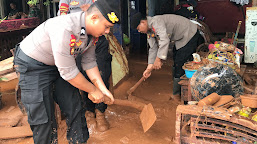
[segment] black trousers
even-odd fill
[[[102,78],[106,87],[109,89],[109,80],[111,73],[111,66],[112,56],[109,52],[109,44],[108,40],[106,40],[105,36],[101,36],[100,38],[99,36],[99,40],[96,45],[96,51],[95,49],[96,57],[96,61]],[[91,101],[88,97],[88,93],[84,92],[82,92],[83,102],[84,100],[85,104],[84,106],[85,110],[93,112],[97,109],[101,111],[102,113],[106,110],[107,106],[106,104],[102,103],[96,104]],[[85,72],[85,71],[82,70],[81,65],[81,56],[79,56],[76,61],[79,68],[84,76],[90,81],[88,77]]]
[[[74,87],[66,81],[61,78],[57,69],[56,66],[52,66],[46,65],[31,58],[24,54],[21,49],[17,46],[14,59],[14,64],[17,66],[16,71],[20,74],[19,83],[21,90],[21,100],[25,107],[28,117],[28,121],[30,125],[33,132],[33,138],[35,144],[47,144],[58,143],[57,134],[57,126],[55,118],[55,112],[54,101],[58,104],[63,114],[65,114],[67,126],[67,138],[70,143],[86,143],[87,139],[89,138],[89,134],[85,118],[85,114],[82,109],[82,102],[80,94],[78,89]]]
[[[194,60],[192,54],[195,53],[198,45],[198,42],[200,35],[198,31],[196,33],[187,44],[183,47],[177,50],[176,49],[174,46],[173,51],[174,66],[174,70],[173,77],[175,78],[179,78],[186,73],[184,71],[182,68],[185,62]]]

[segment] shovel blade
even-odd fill
[[[147,104],[149,105],[145,105],[140,115],[140,119],[143,127],[144,132],[148,131],[155,122],[157,118],[156,115],[156,114],[153,107],[151,103]]]

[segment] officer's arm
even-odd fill
[[[100,89],[103,94],[109,97],[112,101],[111,104],[114,100],[113,97],[109,90],[106,87],[101,77],[99,70],[97,66],[95,54],[95,46],[92,46],[83,54],[82,59],[82,67],[86,72],[91,81],[98,89]]]
[[[82,73],[79,72],[76,76],[75,78],[68,80],[69,83],[75,87],[86,92],[90,93],[94,92],[96,88],[95,87],[95,86],[86,79],[82,74]]]
[[[156,33],[159,38],[158,45],[159,43],[158,47],[157,58],[164,60],[168,59],[167,58],[168,51],[170,40],[167,33],[165,23],[160,19],[157,20],[153,22],[153,26],[155,29]]]
[[[55,27],[54,31],[50,31],[49,34],[51,41],[52,49],[56,67],[57,67],[61,77],[65,80],[72,84],[74,86],[82,90],[90,93],[91,92],[95,91],[95,86],[91,83],[82,75],[77,67],[74,56],[71,52],[72,47],[70,46],[71,42],[70,43],[71,36],[72,34],[68,31],[63,31],[63,27]]]
[[[108,90],[105,85],[100,74],[98,67],[97,66],[91,69],[87,70],[86,71],[86,72],[92,83],[103,92],[108,91]]]
[[[151,37],[147,37],[149,38],[147,40],[150,47],[149,52],[148,60],[148,64],[153,64],[157,56],[158,48],[157,42],[155,38]]]
[[[67,15],[69,11],[69,0],[60,0],[59,4],[59,8],[58,15]]]
[[[151,37],[149,37],[149,35],[147,40],[150,47],[149,51],[148,60],[148,65],[146,69],[143,73],[144,78],[147,79],[149,76],[150,78],[151,72],[152,67],[153,69],[153,64],[155,60],[158,50],[158,47],[157,42],[155,38]]]
[[[107,89],[106,86],[105,86],[100,74],[99,70],[97,66],[95,52],[95,46],[91,46],[91,47],[87,49],[87,51],[83,54],[81,63],[82,65],[83,70],[85,70],[88,76],[95,86],[97,87],[101,90],[105,90]]]

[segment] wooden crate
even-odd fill
[[[194,98],[192,97],[191,90],[190,79],[189,79],[184,75],[179,79],[181,79],[179,83],[181,86],[181,99],[182,103],[185,101],[194,101]]]
[[[176,112],[176,135],[175,142],[179,144],[195,143],[199,144],[204,143],[202,144],[221,143],[232,143],[232,141],[245,144],[257,142],[257,127],[256,122],[250,120],[245,118],[240,117],[236,115],[232,115],[228,110],[224,108],[220,108],[209,106],[201,107],[194,105],[178,105]]]

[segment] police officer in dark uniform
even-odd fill
[[[89,98],[96,103],[104,102],[104,95],[110,98],[112,103],[114,99],[112,95],[105,85],[100,75],[95,58],[95,45],[99,36],[109,33],[111,27],[119,21],[119,6],[115,0],[98,0],[85,12],[80,12],[64,16],[57,17],[49,19],[40,25],[25,38],[21,43],[17,45],[14,58],[14,63],[16,66],[16,70],[19,74],[19,83],[21,90],[21,100],[25,107],[28,117],[28,121],[33,132],[34,144],[44,144],[57,143],[57,129],[54,112],[54,101],[58,104],[62,112],[66,116],[67,130],[67,138],[70,143],[86,143],[89,135],[85,119],[85,114],[82,109],[82,103],[79,89],[89,93]],[[81,73],[78,68],[75,60],[78,55],[82,55],[81,66],[86,72],[93,84],[88,81]],[[67,92],[72,95],[63,94]]]
[[[105,36],[101,36],[96,44],[96,51],[95,49],[96,57],[96,61],[102,78],[107,88],[109,89],[109,80],[111,73],[111,65],[112,57],[109,52],[109,43],[106,39]],[[85,103],[86,115],[86,119],[89,124],[95,124],[96,122],[96,127],[98,131],[105,131],[109,129],[109,125],[105,117],[104,113],[107,107],[108,106],[104,103],[95,104],[88,98],[88,94],[85,92],[83,92],[83,99]],[[64,15],[81,11],[84,5],[90,5],[94,3],[94,0],[60,0],[59,4],[59,8],[58,15]],[[78,56],[76,61],[79,68],[81,68],[81,56]],[[82,74],[89,80],[85,72],[82,71]]]

